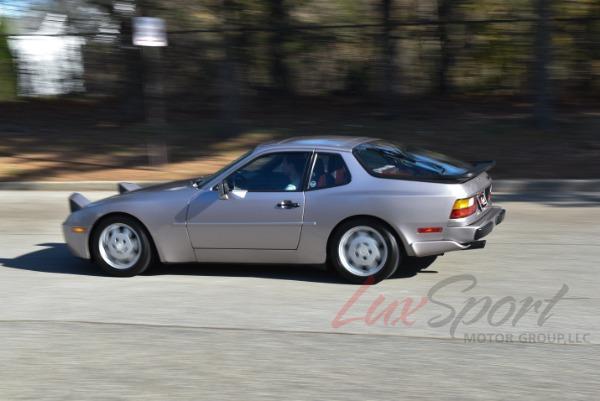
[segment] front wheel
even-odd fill
[[[385,225],[374,219],[362,218],[346,222],[336,229],[330,241],[328,250],[329,262],[339,275],[348,281],[357,284],[376,283],[394,274],[399,264],[401,256],[397,240]]]
[[[154,261],[154,254],[151,242],[145,228],[135,219],[125,216],[113,216],[102,220],[92,233],[91,242],[91,252],[94,260],[104,271],[113,276],[128,277],[143,273]]]

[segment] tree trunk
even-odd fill
[[[440,95],[446,95],[449,91],[448,72],[452,61],[450,49],[450,42],[448,34],[448,26],[446,23],[451,16],[452,4],[451,0],[438,0],[438,18],[439,22],[438,29],[438,38],[440,46],[440,52],[438,64],[437,79],[437,90]]]
[[[283,0],[269,0],[268,4],[269,10],[269,26],[275,29],[271,34],[269,40],[270,73],[274,89],[278,92],[285,94],[289,92],[289,78],[287,66],[285,60],[285,53],[284,48],[287,37],[288,19],[288,12]]]
[[[594,68],[594,64],[600,57],[600,21],[596,20],[589,20],[586,24],[583,41],[584,55],[583,53],[581,63],[584,64],[583,71],[585,78],[582,83],[584,86],[580,88],[586,94],[598,94],[597,82],[598,74],[595,73]],[[600,3],[596,2],[593,6],[590,11],[589,17],[600,19]]]
[[[241,96],[240,89],[239,54],[237,47],[238,44],[236,38],[241,34],[232,30],[236,21],[236,4],[234,0],[222,0],[222,12],[223,26],[225,30],[223,33],[224,55],[219,72],[220,112],[219,110],[222,128],[226,135],[238,133],[239,125]]]
[[[536,125],[542,129],[549,129],[552,124],[553,114],[551,81],[550,79],[549,68],[551,61],[551,29],[550,25],[551,5],[551,0],[536,0],[536,11],[538,19],[535,37],[535,65],[534,70],[535,94],[534,117]]]
[[[382,51],[381,74],[382,93],[386,105],[387,113],[389,114],[394,112],[393,102],[395,82],[395,67],[396,49],[394,39],[392,36],[393,29],[391,16],[392,0],[381,0],[381,15],[383,28],[381,34],[381,47]]]

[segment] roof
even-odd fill
[[[259,146],[260,147],[283,148],[289,149],[293,148],[304,149],[308,148],[327,149],[332,149],[346,151],[350,151],[357,145],[371,140],[374,138],[364,137],[338,136],[305,136],[303,137],[296,137],[288,138],[278,141],[269,142]]]

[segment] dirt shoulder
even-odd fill
[[[495,178],[600,178],[600,111],[571,111],[560,114],[552,132],[541,132],[533,127],[527,114],[515,109],[503,112],[475,106],[446,106],[442,104],[410,109],[392,119],[369,110],[340,108],[332,111],[288,112],[275,115],[245,117],[235,133],[226,133],[220,124],[210,119],[179,118],[163,127],[150,127],[140,124],[122,124],[100,113],[92,119],[86,114],[54,112],[36,113],[18,105],[6,110],[0,126],[0,181],[141,180],[157,181],[197,176],[214,171],[250,148],[264,141],[301,135],[343,135],[380,137],[441,152],[466,160],[497,160],[497,165],[492,173]]]

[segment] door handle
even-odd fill
[[[299,203],[290,201],[291,200],[285,200],[276,204],[276,206],[277,208],[286,209],[296,208],[300,206]]]

